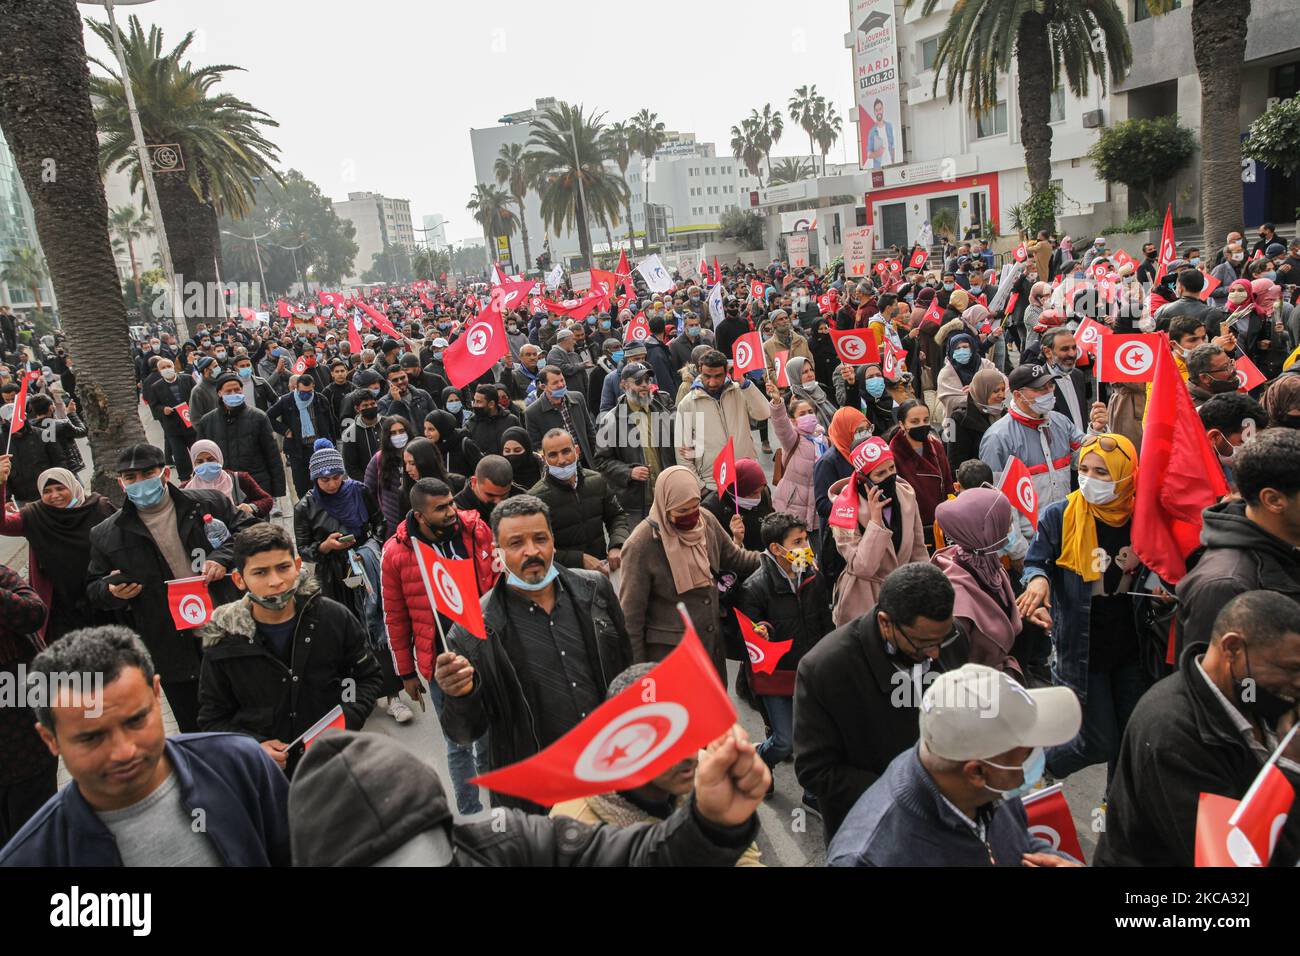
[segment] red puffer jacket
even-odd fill
[[[441,642],[437,640],[437,626],[411,542],[410,515],[399,524],[395,534],[383,546],[381,580],[385,620],[396,673],[404,679],[418,672],[431,681],[436,653],[441,652]],[[462,542],[474,563],[480,595],[486,593],[496,584],[498,574],[493,568],[494,541],[490,528],[475,511],[457,511],[462,527]]]

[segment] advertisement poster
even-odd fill
[[[851,19],[850,28],[854,36],[853,61],[855,100],[858,122],[860,167],[864,169],[881,169],[904,161],[903,150],[894,0],[850,0]]]

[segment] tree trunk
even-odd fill
[[[814,149],[814,141],[812,132],[808,130],[810,149],[810,160],[813,164],[814,168],[814,173],[816,173],[816,155]],[[824,163],[824,153],[823,156],[823,176],[825,172]]]
[[[1051,179],[1051,156],[1052,134],[1050,123],[1051,95],[1051,57],[1046,24],[1041,14],[1027,13],[1021,18],[1016,43],[1017,75],[1017,92],[1020,111],[1020,128],[1031,195],[1040,193],[1049,187]],[[1032,232],[1054,228],[1054,217],[1040,217],[1040,221],[1030,223]]]
[[[128,230],[126,236],[128,248],[128,252],[131,262],[133,281],[137,305],[139,305],[141,298],[140,273],[138,264],[135,256],[132,236]]]
[[[123,496],[112,472],[122,448],[145,440],[134,377],[127,317],[109,239],[108,211],[98,168],[98,143],[89,94],[89,77],[80,16],[74,0],[50,0],[36,5],[23,0],[0,0],[0,76],[0,122],[33,205],[36,225],[55,291],[62,302],[62,325],[77,366],[80,410],[87,422],[94,465],[92,489],[119,502]],[[54,160],[55,180],[47,183],[41,174],[47,158]]]
[[[43,309],[40,294],[40,289],[39,285],[33,285],[28,288],[32,294],[36,310],[39,313],[43,313]]]
[[[1200,174],[1203,235],[1207,251],[1218,249],[1229,232],[1243,228],[1240,132],[1241,75],[1246,45],[1247,21],[1251,9],[1250,0],[1195,0],[1191,16],[1195,61],[1201,85],[1201,165]]]
[[[524,197],[515,197],[519,207],[519,220],[524,251],[524,264],[519,270],[519,275],[526,275],[533,266],[529,241],[524,204]]]
[[[575,196],[578,229],[579,233],[580,251],[583,258],[582,268],[587,269],[592,268],[593,259],[588,212],[580,189]]]

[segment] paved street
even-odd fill
[[[796,781],[792,760],[776,769],[776,791],[760,808],[761,832],[758,843],[764,860],[770,865],[791,866],[819,866],[825,862],[825,847],[821,820],[801,805],[801,789]],[[365,730],[390,736],[440,772],[445,785],[449,780],[445,745],[432,709],[422,713],[416,706],[414,720],[402,727],[377,708],[366,724]],[[1075,775],[1066,781],[1065,790],[1085,853],[1091,855],[1097,835],[1093,830],[1094,808],[1099,807],[1105,782],[1105,768],[1097,765]],[[0,561],[18,568],[26,568],[26,546],[20,539],[0,538]],[[762,718],[732,695],[742,723],[754,741],[763,738]],[[141,407],[146,434],[151,441],[162,442],[159,426]],[[177,731],[169,710],[164,715],[169,734]],[[92,460],[87,441],[80,441],[82,453],[88,463]],[[730,685],[734,684],[737,662],[729,662]],[[772,462],[770,456],[762,455],[763,464],[770,477]],[[286,509],[286,516],[278,520],[291,529],[291,515]],[[68,781],[66,774],[61,774],[61,784]]]

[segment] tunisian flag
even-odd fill
[[[324,731],[333,729],[346,730],[346,720],[341,705],[335,705],[329,712],[316,722],[286,749],[291,749],[300,741],[306,750]]]
[[[343,297],[341,293],[331,292],[318,292],[318,299],[321,306],[338,306],[343,304]]]
[[[480,639],[486,639],[486,629],[481,609],[473,559],[446,559],[413,536],[411,541],[430,604],[436,611],[460,624]]]
[[[833,345],[842,362],[849,365],[879,364],[880,360],[879,350],[873,333],[868,329],[835,330],[831,329],[831,333]]]
[[[404,337],[389,321],[385,315],[364,302],[359,302],[358,304],[361,309],[369,318],[373,326],[392,338],[400,340]]]
[[[201,575],[188,578],[167,581],[169,607],[177,630],[192,629],[206,624],[211,618],[214,608],[205,577]]]
[[[1031,793],[1022,798],[1030,833],[1049,842],[1054,849],[1067,853],[1082,863],[1085,859],[1070,809],[1063,793],[1063,784],[1058,783]]]
[[[1295,796],[1294,788],[1277,767],[1275,761],[1295,733],[1293,728],[1253,782],[1250,788],[1240,801],[1214,794],[1200,793],[1197,816],[1194,861],[1196,866],[1246,867],[1267,865],[1290,812]]]
[[[450,383],[457,388],[461,388],[477,379],[490,369],[509,349],[500,313],[489,304],[444,353],[444,363]]]
[[[1170,354],[1163,333],[1116,334],[1111,333],[1098,336],[1096,343],[1096,375],[1099,382],[1143,382],[1152,381],[1157,365],[1157,359],[1160,353]]]
[[[1133,548],[1145,565],[1168,584],[1176,584],[1186,574],[1186,557],[1198,546],[1204,510],[1229,492],[1219,463],[1168,347],[1156,349],[1155,373],[1150,389],[1140,455],[1131,535]]]
[[[738,380],[744,375],[751,372],[762,370],[765,366],[765,357],[758,331],[751,331],[737,338],[733,346],[733,366],[734,376]]]
[[[348,341],[350,354],[359,354],[364,346],[360,335],[362,320],[358,311],[354,310],[353,314],[348,318]]]
[[[1037,529],[1038,496],[1027,466],[1017,457],[1011,456],[1001,479],[998,484],[998,488],[1014,507],[1022,513],[1029,520],[1032,527]]]
[[[469,781],[494,790],[548,806],[567,800],[637,788],[727,732],[736,721],[735,711],[683,606],[678,604],[686,628],[680,645],[640,680],[593,711],[586,719],[537,755]]]
[[[742,634],[751,668],[755,673],[772,674],[782,658],[793,647],[793,640],[776,642],[765,640],[756,633],[754,622],[738,609],[733,609]]]
[[[1172,204],[1168,204],[1162,228],[1161,240],[1158,249],[1158,262],[1157,271],[1152,284],[1152,288],[1159,284],[1166,273],[1168,264],[1175,258],[1175,248],[1172,219]]]
[[[717,493],[720,497],[728,487],[735,484],[736,476],[736,470],[734,450],[734,438],[729,437],[727,443],[715,460],[713,467],[713,474]]]
[[[639,313],[627,327],[624,340],[624,344],[633,342],[644,343],[651,337],[648,321],[643,313]]]
[[[286,319],[291,317],[291,310],[287,302],[281,299],[282,300],[277,300],[277,314],[279,318]]]
[[[183,403],[174,407],[175,414],[179,417],[186,427],[194,427],[190,415],[190,407],[188,403]]]

